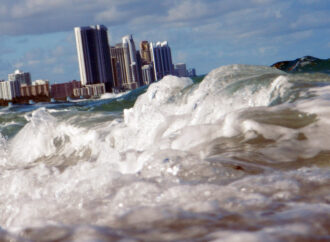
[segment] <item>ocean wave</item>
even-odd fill
[[[191,79],[168,76],[158,82],[115,98],[49,106],[41,106],[17,111],[24,115],[27,123],[10,138],[0,137],[0,198],[1,225],[0,238],[18,237],[33,240],[43,236],[44,240],[78,240],[104,238],[150,240],[165,238],[172,240],[213,240],[220,239],[283,240],[295,238],[321,239],[328,234],[329,203],[330,199],[328,192],[330,181],[329,163],[330,103],[330,78],[325,75],[311,74],[291,75],[270,67],[241,65],[230,65],[213,70],[199,83],[194,83]]]

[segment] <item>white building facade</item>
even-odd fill
[[[142,68],[142,72],[143,84],[146,85],[150,84],[150,83],[154,82],[155,78],[154,80],[154,74],[153,67],[150,63],[149,65],[144,65]]]
[[[29,72],[23,72],[17,69],[14,73],[8,74],[8,81],[19,81],[21,85],[31,85],[31,76]]]
[[[122,38],[122,42],[123,46],[126,71],[127,82],[126,84],[128,89],[134,89],[138,87],[140,82],[138,71],[137,54],[135,44],[132,35],[127,35]]]
[[[20,88],[21,86],[19,81],[4,81],[0,82],[0,99],[5,100],[12,100],[17,97],[20,97]]]

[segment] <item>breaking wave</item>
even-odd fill
[[[0,215],[0,239],[34,240],[42,238],[43,241],[92,240],[107,241],[113,239],[172,241],[177,240],[239,240],[243,238],[251,241],[304,240],[323,240],[329,235],[330,207],[329,185],[330,181],[329,161],[330,155],[330,76],[325,74],[288,74],[270,67],[241,65],[219,67],[208,74],[201,83],[194,83],[191,79],[168,76],[161,81],[120,96],[111,95],[99,100],[87,100],[80,102],[15,106],[0,109]]]

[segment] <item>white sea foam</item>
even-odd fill
[[[118,93],[114,94],[116,93],[106,93],[101,95],[100,99],[105,99],[118,98],[129,93],[129,91],[125,91],[127,92],[122,92]]]
[[[323,195],[330,181],[329,172],[318,167],[308,167],[291,170],[276,171],[266,163],[295,162],[299,159],[312,158],[321,152],[329,150],[328,134],[330,117],[327,108],[330,90],[326,87],[311,89],[315,96],[310,104],[308,99],[291,103],[290,90],[293,85],[289,76],[272,68],[234,65],[213,70],[200,85],[194,85],[191,79],[168,76],[156,83],[150,85],[147,91],[138,98],[133,108],[124,110],[123,117],[90,125],[82,124],[79,119],[94,119],[88,115],[73,113],[70,119],[61,118],[59,113],[40,108],[25,116],[28,122],[9,142],[0,135],[0,185],[0,215],[0,224],[6,229],[20,231],[24,228],[69,225],[73,240],[100,237],[105,232],[91,226],[78,226],[84,224],[145,229],[166,226],[175,221],[195,219],[215,221],[228,218],[228,229],[207,231],[208,226],[192,226],[190,233],[207,233],[209,240],[239,240],[243,238],[253,241],[276,240],[277,233],[282,228],[288,234],[299,234],[303,235],[316,233],[324,225],[312,226],[306,221],[294,222],[302,218],[306,209],[308,218],[314,218],[323,213],[329,213],[329,196],[315,196],[304,189],[311,187],[317,188],[314,193]],[[302,125],[295,124],[285,125],[283,112]],[[271,211],[269,226],[264,223],[262,211]],[[234,220],[245,229],[239,232],[231,229]],[[261,226],[266,226],[253,233],[249,219],[256,222],[255,230]],[[260,138],[271,145],[262,144],[251,146]],[[219,144],[230,147],[220,152],[216,150]],[[168,238],[182,239],[174,231]],[[256,157],[245,162],[249,152]],[[317,202],[320,208],[316,208],[310,201]],[[264,120],[265,114],[272,117]],[[272,106],[278,99],[280,104]],[[284,222],[282,227],[276,221]]]

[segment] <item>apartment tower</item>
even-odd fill
[[[142,65],[146,65],[151,63],[151,59],[150,46],[148,41],[141,41],[140,44],[140,53],[142,61]]]
[[[169,75],[174,75],[174,71],[172,59],[171,50],[169,46],[167,41],[163,41],[165,42],[157,42],[155,46],[152,42],[150,45],[151,60],[152,60],[154,66],[154,70],[155,80],[159,80],[163,78],[164,76]]]
[[[137,58],[137,54],[134,41],[132,35],[127,35],[122,38],[122,42],[123,46],[125,63],[127,81],[127,85],[126,83],[128,89],[134,89],[138,87],[140,82],[138,66]]]
[[[14,71],[14,73],[8,74],[8,81],[17,81],[22,85],[31,85],[31,76],[29,72],[23,72],[17,69],[17,70]]]
[[[74,28],[78,58],[81,81],[82,85],[88,85],[100,83],[104,83],[106,88],[106,92],[111,92],[113,85],[113,79],[109,46],[107,31],[106,27],[102,25],[94,25],[96,26],[78,27]]]
[[[119,43],[114,46],[110,47],[111,58],[112,60],[112,65],[114,77],[115,86],[117,90],[125,89],[125,86],[127,86],[127,79],[125,61],[124,51],[123,44]]]

